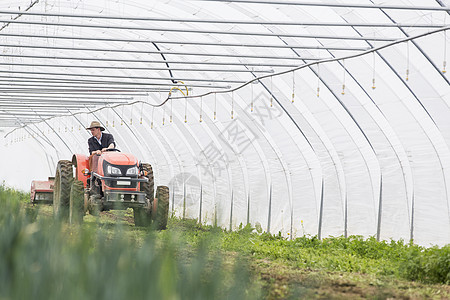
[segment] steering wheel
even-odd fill
[[[122,152],[118,149],[114,148],[108,148],[110,149],[106,149],[105,152],[112,152],[116,151],[117,152]]]

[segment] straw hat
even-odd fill
[[[100,128],[101,131],[104,131],[105,129],[105,128],[101,126],[100,122],[96,121],[92,121],[89,127],[85,128],[88,130],[89,130],[93,128]]]

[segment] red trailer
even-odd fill
[[[30,196],[32,205],[33,204],[40,204],[38,203],[52,204],[53,202],[54,177],[50,177],[49,176],[48,181],[39,181],[33,180],[31,184],[31,192]]]

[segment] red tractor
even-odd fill
[[[69,219],[70,223],[81,223],[86,212],[95,215],[99,212],[114,209],[122,209],[133,208],[135,226],[148,226],[152,223],[155,228],[161,230],[166,228],[168,219],[169,197],[169,189],[165,186],[158,186],[156,190],[156,196],[154,196],[154,181],[152,168],[150,164],[140,163],[134,155],[120,152],[116,149],[109,149],[100,155],[93,155],[89,157],[83,154],[73,154],[72,161],[66,160],[59,161],[56,170],[53,198],[53,209],[55,217],[62,219]]]

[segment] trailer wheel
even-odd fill
[[[167,228],[168,217],[169,213],[169,188],[166,186],[158,186],[156,192],[156,198],[153,205],[154,209],[152,211],[152,217],[154,221],[154,227],[158,230],[163,230]]]
[[[69,220],[70,224],[81,224],[83,221],[83,217],[85,213],[84,204],[84,185],[82,181],[75,180],[72,185],[70,193],[70,199]]]
[[[57,165],[54,185],[53,204],[53,213],[55,218],[62,220],[67,220],[69,216],[69,212],[70,194],[71,186],[73,179],[73,172],[72,165],[71,161],[65,160],[60,160]]]

